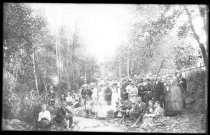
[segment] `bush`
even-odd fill
[[[191,73],[187,76],[186,80],[187,78],[187,90],[190,96],[194,97],[192,98],[196,100],[200,98],[204,98],[205,94],[205,82],[207,78],[207,76],[206,71],[196,71]]]
[[[3,118],[18,118],[20,114],[21,106],[21,101],[19,97],[18,97],[16,93],[14,93],[15,84],[15,80],[13,75],[5,70],[4,69],[3,80]]]
[[[41,104],[45,103],[44,96],[45,96],[44,94],[40,95],[38,95],[34,93],[33,95],[29,95],[23,99],[22,100],[21,115],[21,120],[22,120],[30,124],[34,124],[33,123],[36,118],[38,118],[38,112],[39,114]]]
[[[44,103],[45,103],[45,94],[43,94],[39,95],[38,93],[34,92],[30,94],[23,94],[27,96],[19,97],[21,96],[16,93],[15,92],[15,83],[16,85],[15,80],[12,74],[6,71],[4,71],[4,73],[3,78],[4,76],[3,83],[3,118],[8,119],[19,119],[32,125],[35,123],[33,123],[35,119],[38,119],[38,114],[40,111],[40,105]],[[49,109],[52,115],[55,115],[57,109],[60,104],[59,100],[56,100],[56,105],[50,108]],[[31,93],[28,91],[23,91],[26,93]],[[24,90],[22,89],[21,89],[22,91]]]

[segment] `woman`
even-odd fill
[[[97,108],[99,109],[97,109],[98,117],[104,118],[105,116],[106,118],[106,113],[104,107],[105,109],[106,103],[104,97],[105,96],[104,93],[104,87],[103,89],[104,85],[105,84],[101,84],[100,89],[99,87],[98,100]]]
[[[50,127],[51,115],[49,111],[47,111],[47,105],[45,104],[44,103],[41,107],[41,111],[38,116],[38,121],[35,126],[36,131],[38,129],[46,130]]]
[[[131,84],[126,87],[126,89],[128,93],[128,100],[129,100],[133,103],[137,102],[136,101],[136,97],[138,93],[138,89],[137,88],[134,84],[134,81],[132,81]]]
[[[112,86],[112,103],[111,103],[114,110],[116,109],[117,103],[117,101],[118,103],[120,99],[119,95],[120,96],[117,86],[117,83],[114,83]]]

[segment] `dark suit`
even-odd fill
[[[146,86],[144,98],[144,100],[147,106],[149,101],[150,100],[152,99],[152,91],[153,93],[152,88],[152,84],[150,83],[149,82]]]
[[[159,81],[156,85],[154,90],[153,95],[154,101],[160,101],[163,100],[159,97],[163,96],[164,92],[164,84],[163,83]]]
[[[183,103],[183,107],[186,108],[185,94],[187,93],[187,82],[185,78],[181,78],[179,82],[179,86],[181,90],[181,95]]]
[[[59,107],[61,108],[58,108],[55,120],[57,120],[55,121],[65,127],[67,126],[65,119],[68,119],[69,121],[69,126],[70,128],[73,122],[72,112],[68,110],[63,108],[64,107]],[[70,113],[72,115],[69,116],[68,117],[66,113]]]
[[[135,104],[134,108],[133,106],[133,111],[130,112],[130,115],[131,119],[135,119],[134,120],[138,119],[141,114],[142,116],[146,113],[147,107],[145,103],[143,102],[142,102],[140,103]]]
[[[138,86],[138,97],[139,95],[142,99],[142,101],[145,101],[144,97],[145,93],[143,92],[147,89],[142,85]]]

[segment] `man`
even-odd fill
[[[130,118],[134,120],[136,122],[132,125],[134,126],[142,120],[144,114],[146,113],[147,109],[146,105],[143,101],[142,103],[142,98],[140,97],[138,97],[136,103],[133,108],[129,111],[130,115]]]
[[[149,100],[153,99],[152,98],[152,86],[150,78],[147,78],[146,81],[146,88],[144,98],[146,105],[148,105]]]
[[[67,105],[66,101],[62,101],[61,106],[62,107],[58,108],[57,113],[55,119],[56,122],[62,125],[60,126],[65,129],[69,129],[71,126],[73,122],[73,114],[68,108],[67,110]],[[68,121],[69,121],[69,123],[65,122]]]
[[[76,108],[77,108],[83,105],[82,102],[82,97],[80,95],[76,95],[76,93],[74,93],[75,101],[73,104],[73,107]]]
[[[104,91],[105,99],[106,103],[107,101],[107,105],[111,105],[111,102],[112,98],[111,100],[112,96],[112,90],[108,87],[110,86],[106,86]]]
[[[55,93],[53,89],[53,88],[52,84],[50,87],[49,96],[48,95],[49,101],[49,105],[52,106],[55,104]]]
[[[50,127],[51,115],[49,111],[47,111],[47,105],[45,104],[44,103],[41,107],[41,111],[38,116],[38,121],[35,126],[35,130],[39,129],[44,130],[46,130]]]
[[[178,84],[181,90],[181,95],[183,104],[183,108],[186,108],[186,102],[185,97],[187,93],[187,82],[185,78],[183,78],[181,73],[178,73],[177,76],[178,80]]]
[[[85,84],[82,86],[81,95],[84,102],[85,108],[86,110],[86,103],[89,99],[90,101],[91,96],[90,98],[91,92],[87,84]]]
[[[138,84],[138,96],[143,98],[142,99],[144,102],[143,96],[144,98],[145,93],[143,93],[147,90],[146,89],[144,85],[143,80]]]
[[[122,80],[121,89],[121,99],[124,100],[128,100],[128,94],[126,90],[126,87],[130,84],[128,83],[130,82],[125,79]]]
[[[163,118],[164,112],[163,108],[160,106],[160,102],[158,101],[156,101],[154,105],[155,109],[154,108],[154,112],[150,113],[146,113],[143,117],[143,125],[142,123],[141,128],[145,128],[144,129],[147,127],[154,126],[155,122],[157,122]]]
[[[133,106],[132,107],[133,103],[131,101],[127,100],[128,101],[124,101],[124,102],[115,113],[117,116],[119,112],[120,114],[121,112],[122,118],[120,121],[121,122],[125,121],[126,118],[129,118],[129,110],[131,110]]]
[[[163,106],[163,100],[164,96],[163,98],[164,94],[164,85],[161,81],[159,77],[157,84],[155,86],[153,93],[153,100],[154,102],[159,101],[160,101],[161,105],[162,108]]]

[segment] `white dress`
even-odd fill
[[[94,88],[93,90],[92,97],[94,104],[98,103],[97,102],[98,95],[97,88]]]
[[[127,92],[129,93],[128,98],[131,102],[135,103],[137,94],[138,93],[138,89],[134,86],[128,85],[126,88]]]
[[[119,98],[119,92],[117,91],[118,89],[116,88],[114,89],[112,89],[112,107],[115,111],[116,109],[116,104],[119,100],[120,96]],[[116,89],[117,89],[117,90],[116,90]]]
[[[98,94],[98,102],[97,107],[98,117],[106,117],[106,103],[104,99],[104,92],[102,89]]]

